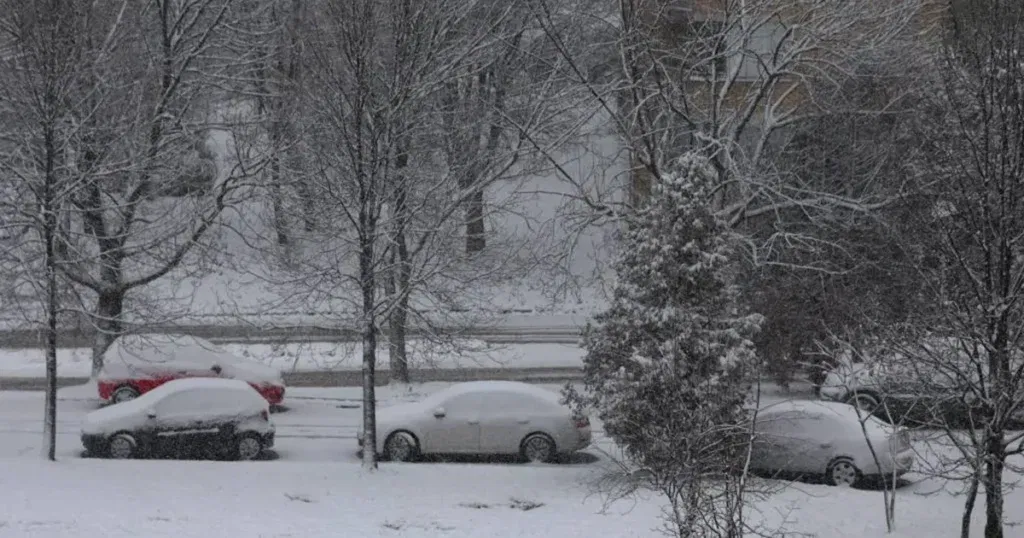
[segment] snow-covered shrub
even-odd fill
[[[617,276],[610,308],[596,316],[584,335],[586,396],[566,387],[567,399],[576,406],[594,408],[604,424],[605,432],[623,448],[629,467],[640,469],[648,484],[667,494],[671,503],[670,526],[681,536],[739,536],[743,533],[738,518],[742,497],[736,488],[747,446],[744,405],[750,389],[745,374],[755,360],[751,339],[761,323],[761,315],[742,313],[737,304],[737,288],[730,283],[733,266],[731,233],[709,207],[715,175],[700,156],[691,153],[677,161],[677,170],[655,186],[650,203],[639,212],[624,235],[621,252],[615,267]]]

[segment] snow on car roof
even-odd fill
[[[246,388],[255,398],[250,399],[254,406],[266,406],[266,401],[249,384],[241,380],[218,378],[183,378],[169,381],[152,390],[145,393],[137,398],[95,410],[87,414],[84,420],[84,424],[92,426],[108,421],[116,421],[137,414],[165,397],[182,392],[196,389],[203,390],[220,390],[239,391]],[[249,403],[245,400],[237,400],[243,403]],[[233,401],[236,395],[232,395]]]
[[[106,352],[101,378],[114,379],[159,375],[168,369],[179,370],[209,370],[216,364],[223,368],[226,376],[253,382],[283,383],[280,370],[236,355],[204,339],[184,334],[153,333],[124,335],[118,338]]]
[[[819,415],[832,415],[843,418],[862,419],[868,415],[863,413],[859,416],[856,408],[850,404],[830,401],[798,400],[787,400],[762,407],[758,412],[760,416],[787,413],[803,413]]]
[[[856,415],[856,409],[849,404],[845,404],[837,402],[829,402],[821,400],[785,400],[781,402],[774,402],[763,407],[758,412],[759,414],[778,413],[784,413],[798,411],[804,411],[816,413],[835,413],[844,414],[852,412]]]
[[[488,381],[474,381],[458,383],[433,395],[438,398],[448,398],[456,395],[479,392],[511,392],[534,397],[561,405],[561,398],[559,394],[524,382],[487,380]]]
[[[774,418],[781,418],[786,415],[791,415],[787,418],[797,418],[801,415],[806,415],[807,418],[818,417],[829,417],[853,425],[860,423],[864,423],[873,429],[877,427],[890,428],[884,421],[868,413],[862,411],[858,412],[857,408],[851,404],[829,401],[799,400],[789,400],[768,405],[758,410],[758,419],[772,420]]]
[[[152,333],[123,335],[114,342],[105,354],[106,361],[128,364],[157,364],[169,362],[184,362],[203,365],[208,367],[219,361],[236,362],[237,358],[211,342],[197,337],[181,334]]]
[[[804,401],[786,401],[768,405],[759,410],[757,421],[758,425],[768,425],[780,420],[783,427],[796,430],[817,436],[833,438],[837,436],[848,438],[861,438],[865,431],[871,435],[890,435],[894,427],[872,415],[859,411],[854,406],[838,402],[806,400]]]

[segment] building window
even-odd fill
[[[725,22],[686,10],[671,10],[665,14],[664,24],[665,60],[686,79],[720,79],[725,76],[728,65],[728,27]]]
[[[682,52],[687,59],[686,63],[692,71],[692,76],[704,79],[719,78],[725,77],[728,65],[727,28],[724,22],[712,20],[694,20],[689,23],[687,31],[688,39],[682,44],[685,48]]]

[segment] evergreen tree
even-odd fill
[[[623,237],[622,251],[615,265],[617,277],[609,310],[597,315],[584,334],[586,396],[567,388],[567,399],[581,407],[593,407],[603,422],[606,433],[622,447],[631,463],[639,467],[680,507],[675,518],[680,535],[693,536],[697,520],[706,520],[707,496],[722,494],[743,459],[748,438],[743,405],[750,391],[746,375],[755,360],[752,339],[761,322],[761,315],[740,312],[737,289],[731,282],[734,271],[733,235],[709,206],[715,176],[703,157],[690,153],[677,161],[676,173],[665,174],[661,182],[655,185],[648,205],[638,213]],[[730,523],[725,535],[741,532]],[[738,512],[737,495],[728,504]]]

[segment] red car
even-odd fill
[[[138,334],[123,336],[117,339],[104,355],[104,367],[98,378],[98,390],[100,398],[111,403],[117,403],[133,399],[169,381],[182,378],[205,377],[216,377],[246,381],[272,405],[281,404],[285,391],[285,384],[279,371],[259,363],[240,358],[208,341],[187,335],[171,334]]]

